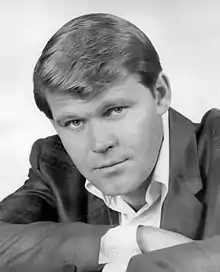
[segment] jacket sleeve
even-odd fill
[[[0,272],[8,272],[31,271],[36,272],[40,271],[44,272],[66,271],[64,272],[74,271],[74,267],[80,269],[76,271],[89,271],[99,269],[98,258],[100,243],[101,238],[109,228],[109,226],[95,226],[79,222],[73,223],[59,223],[56,203],[52,191],[49,187],[44,177],[37,168],[36,165],[40,155],[41,142],[37,141],[33,146],[30,157],[31,167],[28,179],[23,186],[0,202]]]
[[[196,241],[189,243],[175,246],[154,251],[145,253],[132,257],[128,265],[126,272],[187,272],[215,272],[220,271],[220,237],[219,235],[205,240]]]

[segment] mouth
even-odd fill
[[[98,169],[102,169],[100,170],[104,169],[102,170],[106,169],[119,165],[125,162],[127,159],[124,160],[115,162],[113,162],[104,164],[99,167],[95,168]]]

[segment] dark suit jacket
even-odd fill
[[[118,224],[118,213],[108,208],[102,200],[87,192],[84,187],[85,179],[77,170],[65,150],[57,135],[36,141],[33,146],[30,157],[31,167],[28,179],[23,186],[0,203],[0,266],[0,271],[43,271],[47,272],[62,271],[68,272],[73,270],[73,266],[78,271],[99,271],[98,259],[100,240],[108,229]],[[171,108],[169,114],[170,138],[170,166],[169,191],[162,208],[161,228],[180,233],[196,240],[195,242],[147,253],[133,257],[130,262],[127,271],[171,272],[178,271],[220,271],[220,111],[215,109],[206,113],[200,124],[195,124]]]

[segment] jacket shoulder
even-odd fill
[[[202,119],[201,123],[207,122],[210,123],[210,122],[212,123],[219,122],[220,120],[220,110],[218,109],[214,109],[216,108],[212,109],[206,112]]]
[[[201,124],[197,124],[197,134],[199,134],[199,135],[204,132],[209,134],[210,136],[214,134],[215,136],[218,131],[220,136],[220,110],[218,109],[212,109],[208,111],[207,111],[202,118],[202,119],[200,123]]]
[[[37,168],[38,168],[39,162],[42,160],[52,162],[56,162],[61,163],[65,166],[69,165],[73,165],[72,161],[66,151],[58,135],[54,135],[45,138],[41,138],[35,141],[32,146],[29,158],[32,167]]]

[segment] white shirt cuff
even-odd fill
[[[128,225],[124,226],[118,226],[111,229],[107,231],[105,235],[101,238],[99,257],[99,263],[102,264],[104,263],[119,262],[122,260],[129,260],[133,256],[141,253],[137,243],[137,231],[138,225]]]

